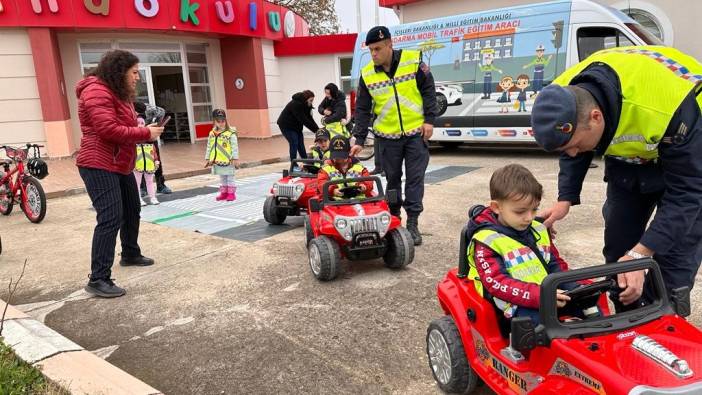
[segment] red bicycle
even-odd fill
[[[47,207],[46,196],[39,180],[49,174],[46,163],[40,159],[39,148],[44,146],[33,144],[26,144],[26,148],[17,148],[6,146],[0,146],[0,149],[4,149],[8,159],[0,159],[0,164],[4,170],[0,179],[0,214],[9,215],[12,211],[14,204],[18,203],[30,222],[39,223],[44,219]],[[30,149],[34,149],[34,157],[30,158],[27,167],[25,163],[28,159]],[[13,183],[13,174],[16,176]],[[10,167],[15,162],[14,168]]]

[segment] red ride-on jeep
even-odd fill
[[[498,394],[645,395],[661,394],[678,395],[702,395],[702,332],[682,318],[690,315],[690,295],[688,287],[677,289],[668,297],[659,268],[651,258],[549,274],[541,284],[540,323],[536,328],[528,317],[515,317],[510,322],[498,319],[502,315],[490,301],[476,292],[472,279],[467,278],[468,264],[465,258],[467,242],[464,228],[459,256],[459,268],[451,270],[439,284],[437,294],[445,316],[432,322],[427,331],[427,352],[432,373],[440,388],[447,393],[471,393],[480,379]],[[615,274],[647,269],[658,296],[652,304],[612,315],[607,308],[589,318],[559,317],[554,296],[560,284],[573,281],[595,280],[570,292],[571,302],[580,307],[591,306],[606,297],[606,293],[616,287]]]
[[[350,260],[361,260],[383,258],[386,266],[393,269],[400,269],[411,263],[414,258],[414,245],[410,232],[401,226],[401,220],[390,213],[379,177],[363,177],[359,178],[333,180],[325,183],[322,190],[322,202],[317,198],[309,199],[309,217],[305,218],[305,227],[310,266],[313,274],[319,280],[326,281],[334,279],[338,275],[341,257],[345,257]],[[336,184],[357,183],[365,181],[375,181],[377,196],[357,198],[361,192],[358,186],[339,188],[345,196],[336,201],[330,197],[329,187]],[[391,198],[398,195],[390,193]]]
[[[266,198],[263,210],[264,218],[269,224],[279,225],[283,223],[287,216],[299,216],[307,210],[309,199],[317,195],[317,173],[320,168],[314,165],[318,164],[321,165],[324,161],[312,159],[296,159],[291,161],[289,170],[283,170],[283,177],[274,183],[270,191],[271,195]]]

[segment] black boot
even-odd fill
[[[407,220],[406,227],[412,236],[415,246],[422,245],[422,237],[419,231],[418,226],[418,215],[414,214],[408,214],[408,218]]]
[[[390,213],[391,215],[396,217],[401,220],[402,219],[401,214],[401,208],[396,209],[390,208]]]
[[[155,261],[153,259],[142,256],[136,257],[122,257],[120,261],[120,266],[148,266],[153,265]]]
[[[108,278],[106,279],[89,280],[89,281],[85,288],[85,291],[91,294],[102,297],[107,298],[111,298],[123,296],[127,292],[122,288],[116,286],[112,280]]]

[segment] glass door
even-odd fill
[[[136,94],[136,101],[146,104],[151,105],[155,105],[155,100],[152,80],[150,67],[140,67],[139,71],[139,75],[140,79],[137,81]]]

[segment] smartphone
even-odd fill
[[[171,116],[165,116],[162,121],[158,124],[159,127],[163,127],[168,123],[171,118]]]

